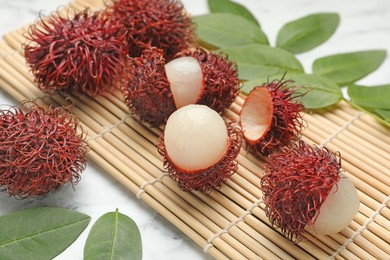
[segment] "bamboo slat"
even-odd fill
[[[80,119],[90,147],[88,157],[129,190],[177,227],[208,253],[218,259],[255,259],[259,258],[272,259],[324,259],[328,258],[345,259],[390,259],[390,130],[369,116],[355,109],[343,102],[334,107],[303,115],[306,125],[302,138],[306,142],[325,147],[333,152],[340,151],[343,159],[343,168],[357,188],[361,203],[358,213],[349,226],[340,233],[328,236],[318,236],[310,230],[302,242],[295,244],[283,237],[278,229],[272,228],[265,214],[259,186],[259,179],[263,174],[264,160],[256,158],[243,148],[238,157],[239,169],[220,190],[206,194],[199,192],[182,192],[164,171],[161,159],[154,145],[163,130],[140,122],[129,114],[120,92],[114,90],[110,93],[96,97],[84,95],[71,95],[74,104],[73,111]],[[36,87],[25,63],[22,47],[27,26],[18,30],[6,34],[0,44],[0,87],[17,100],[34,99],[41,105],[69,105],[68,94],[45,95]],[[104,7],[101,0],[76,0],[69,4],[70,8],[81,10],[88,7],[94,11]],[[246,95],[241,94],[231,107],[226,116],[231,119],[237,119]],[[65,7],[59,11],[66,14],[69,10]]]

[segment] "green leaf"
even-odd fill
[[[255,25],[260,27],[260,25],[256,18],[253,15],[249,10],[240,4],[238,3],[227,0],[208,0],[208,4],[209,8],[212,13],[229,13],[237,15],[242,17],[255,24]]]
[[[193,20],[197,25],[197,37],[203,42],[209,45],[219,48],[239,46],[256,43],[261,44],[268,44],[268,40],[266,36],[260,28],[244,18],[233,14],[221,13],[214,13],[194,17]]]
[[[376,70],[382,64],[386,57],[386,50],[372,50],[370,51],[365,51],[341,54],[334,55],[317,59],[313,64],[313,72],[318,75],[326,77],[335,82],[341,86],[347,85],[353,83],[362,78],[366,76]]]
[[[390,109],[375,109],[375,112],[380,116],[386,121],[389,123],[390,123]]]
[[[118,212],[119,211],[108,213],[100,217],[93,226],[88,236],[84,250],[84,260],[92,259],[95,260],[105,259],[109,260],[120,259],[142,259],[142,244],[140,232],[135,222],[125,215]]]
[[[254,45],[249,45],[238,47],[221,49],[223,50],[220,50],[228,54],[229,58],[235,61],[238,66],[240,80],[249,80],[283,73],[287,71],[303,72],[303,68],[301,64],[294,55],[285,50],[277,48],[273,48],[265,45],[256,44]]]
[[[65,209],[44,207],[45,208],[35,208],[23,210],[8,214],[0,217],[0,259],[4,260],[11,259],[24,259],[35,260],[52,259],[63,251],[77,239],[77,238],[86,227],[90,221],[90,217],[81,213]]]
[[[348,94],[353,102],[358,105],[368,107],[382,109],[390,109],[390,85],[385,85],[368,87],[364,86],[354,85],[348,85]]]
[[[318,46],[327,40],[333,35],[337,28],[339,24],[340,20],[339,15],[335,13],[321,13],[317,14],[313,14],[288,23],[282,27],[278,34],[277,39],[277,47],[285,49],[293,53],[297,54],[305,52],[310,50]]]
[[[306,109],[317,109],[329,106],[338,103],[342,98],[342,94],[339,87],[333,82],[327,79],[320,76],[311,74],[293,73],[288,73],[285,75],[285,79],[290,79],[295,81],[294,85],[298,86],[297,94],[305,94],[303,95],[297,95],[297,99],[301,101],[304,105]],[[257,79],[249,81],[244,83],[242,89],[243,92],[248,94],[254,87],[260,85],[265,82],[270,82],[274,80],[279,80],[284,76],[281,74],[277,75],[274,75],[270,77]]]

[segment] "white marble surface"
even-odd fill
[[[39,199],[16,200],[8,197],[4,194],[0,194],[0,214],[6,213],[23,208],[46,205],[69,208],[84,212],[92,217],[91,223],[74,244],[55,259],[82,259],[83,253],[83,247],[89,230],[98,217],[105,213],[116,209],[134,219],[140,228],[143,241],[143,251],[144,259],[203,259],[210,258],[198,246],[172,225],[143,202],[138,200],[130,193],[92,162],[90,162],[74,192],[71,188],[63,189]],[[317,57],[344,52],[374,49],[386,49],[390,55],[390,0],[347,0],[343,1],[335,0],[294,0],[290,1],[282,0],[265,1],[255,0],[236,0],[249,8],[259,20],[272,45],[274,45],[277,32],[286,22],[317,12],[338,12],[341,17],[341,24],[334,36],[326,43],[310,52],[298,56],[308,72],[312,63]],[[35,20],[42,9],[45,15],[59,6],[66,4],[67,0],[0,0],[0,35],[26,24]],[[390,56],[380,68],[360,82],[367,85],[384,84],[390,84]],[[184,0],[184,4],[189,12],[194,15],[206,13],[208,9],[206,0]],[[0,90],[0,104],[17,104],[4,91]]]

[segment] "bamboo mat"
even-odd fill
[[[213,257],[220,259],[279,259],[390,259],[390,129],[383,126],[369,116],[350,107],[345,101],[333,107],[302,116],[307,123],[303,135],[304,141],[326,147],[333,152],[340,151],[343,159],[342,166],[358,190],[361,203],[357,214],[349,227],[337,234],[329,236],[317,236],[312,233],[307,234],[302,242],[295,244],[284,238],[277,229],[271,227],[265,214],[259,186],[259,178],[263,173],[263,162],[242,150],[238,158],[239,170],[220,190],[207,194],[181,191],[163,170],[161,159],[154,145],[162,129],[153,128],[139,122],[128,114],[128,110],[120,93],[115,91],[104,96],[92,97],[83,95],[73,96],[74,104],[73,112],[80,118],[83,130],[88,134],[87,141],[91,149],[88,156],[139,198],[149,205],[182,231]],[[0,43],[0,86],[18,101],[36,98],[41,104],[52,104],[69,105],[65,95],[60,94],[51,96],[44,95],[34,84],[22,54],[21,45],[24,41],[22,34],[26,31],[26,27],[19,30],[8,33]],[[70,3],[70,7],[80,10],[86,5],[93,9],[101,7],[101,0],[77,0]],[[226,116],[236,118],[245,97],[240,95]]]

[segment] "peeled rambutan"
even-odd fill
[[[176,181],[181,189],[186,191],[197,190],[208,192],[220,188],[223,183],[233,174],[237,171],[238,167],[236,159],[240,151],[242,137],[242,133],[239,127],[234,126],[232,122],[226,124],[220,115],[205,105],[187,105],[174,112],[168,119],[164,132],[161,136],[157,144],[158,151],[162,155],[164,165],[172,179]]]
[[[129,59],[129,64],[125,69],[120,87],[125,97],[125,102],[133,113],[138,115],[140,119],[156,125],[164,124],[167,119],[176,109],[189,104],[202,104],[208,106],[221,114],[230,106],[239,93],[239,84],[237,69],[235,64],[227,59],[227,57],[219,53],[210,53],[202,49],[197,49],[180,53],[177,58],[165,64],[165,60],[162,54],[162,50],[155,48],[150,48],[145,50],[141,56]]]
[[[24,46],[24,55],[39,88],[48,93],[53,93],[59,91],[86,93],[93,95],[99,94],[105,92],[112,84],[123,66],[124,57],[127,55],[127,45],[125,37],[125,32],[122,28],[122,25],[110,20],[99,12],[90,13],[88,9],[86,9],[73,15],[68,14],[68,17],[63,17],[58,13],[54,13],[48,17],[41,18],[39,23],[30,26],[28,33],[26,37],[30,42]]]
[[[191,89],[198,89],[198,95],[193,98],[196,104],[201,104],[206,105],[218,112],[221,113],[230,106],[238,95],[240,90],[240,82],[238,78],[238,72],[236,63],[228,59],[227,55],[221,52],[209,52],[200,48],[180,52],[173,61],[167,63],[166,68],[175,61],[186,58],[193,58],[197,60],[200,66],[201,71],[202,85],[196,85],[192,84]],[[178,108],[184,105],[191,104],[190,102],[183,102],[179,105],[181,97],[175,97],[175,92],[177,92],[181,89],[190,88],[189,83],[187,87],[178,84],[173,87],[171,83],[171,90],[175,89],[174,98]],[[180,75],[181,71],[180,64],[174,66],[170,66],[170,73],[167,78],[171,81],[172,74]],[[180,78],[185,78],[185,75]]]
[[[359,205],[359,199],[356,189],[352,183],[342,172],[340,155],[331,153],[327,149],[309,145],[300,140],[295,144],[282,148],[280,152],[271,154],[265,166],[265,174],[261,179],[261,188],[265,205],[265,211],[271,223],[280,229],[285,236],[294,241],[300,241],[307,229],[312,229],[318,234],[326,235],[336,233],[347,227],[357,213]]]
[[[303,124],[301,114],[304,109],[303,104],[296,99],[300,94],[296,94],[296,87],[292,86],[293,81],[280,79],[270,82],[254,88],[249,94],[245,100],[240,113],[240,124],[244,132],[244,137],[247,149],[256,156],[268,155],[270,153],[297,140],[299,136]]]
[[[71,113],[68,108],[59,107],[55,108],[51,107],[45,109],[32,102],[24,102],[21,107],[10,107],[9,109],[0,111],[0,185],[3,190],[11,196],[22,198],[39,196],[54,190],[64,184],[77,184],[80,178],[80,173],[85,169],[86,163],[86,154],[89,148],[83,138],[83,133],[78,133],[78,128],[79,122]]]
[[[106,14],[111,19],[118,21],[123,24],[123,27],[127,29],[128,53],[132,57],[137,57],[141,55],[142,51],[148,48],[155,47],[162,49],[166,59],[170,60],[176,53],[185,49],[193,42],[194,36],[194,25],[191,19],[187,14],[182,4],[179,0],[113,0],[106,3],[107,7]]]

